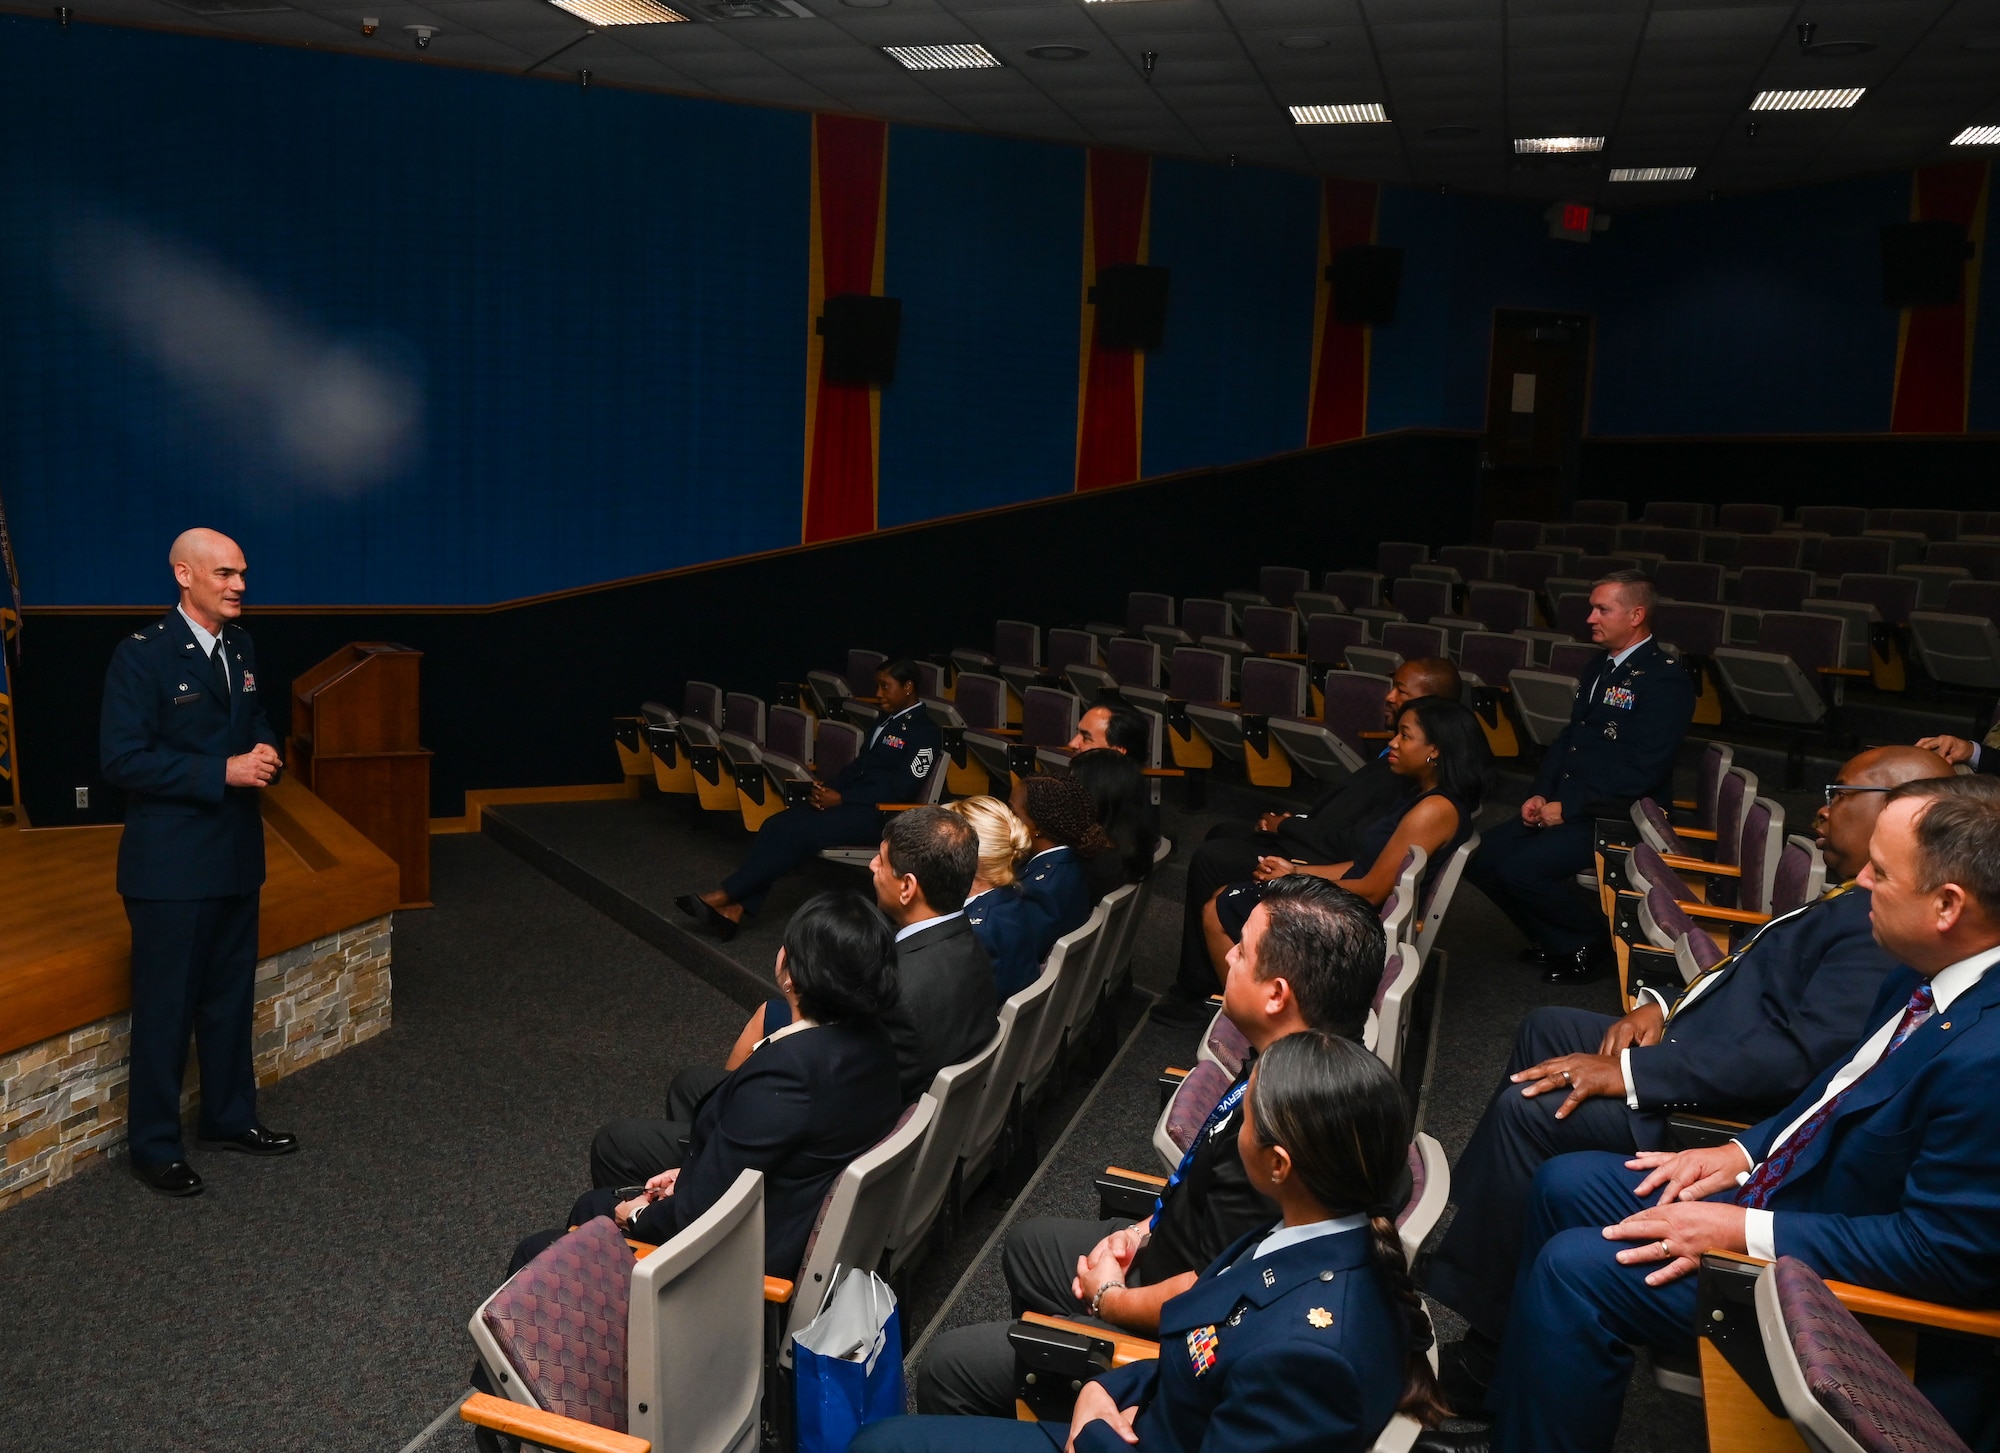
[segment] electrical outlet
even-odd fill
[[[74,789],[75,799],[75,806],[79,809],[88,809],[90,805],[90,788],[86,786],[78,786]]]

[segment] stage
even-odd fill
[[[123,1142],[130,933],[115,883],[120,826],[0,830],[0,879],[8,905],[7,932],[0,942],[0,1142],[0,1209],[67,1176],[81,1160]],[[259,1084],[269,1083],[386,1029],[390,1014],[390,918],[400,898],[398,865],[313,794],[287,776],[263,793],[267,865],[260,924],[254,1052]]]

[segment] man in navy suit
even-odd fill
[[[744,863],[713,892],[677,897],[676,905],[725,942],[733,936],[744,915],[759,911],[772,884],[826,847],[873,845],[881,840],[882,815],[879,804],[925,802],[930,798],[931,776],[942,758],[942,735],[921,704],[916,667],[906,659],[886,663],[876,674],[881,713],[861,754],[827,783],[814,782],[808,804],[786,809],[765,820]]]
[[[1696,1294],[1691,1274],[1708,1251],[1800,1258],[1826,1278],[1958,1306],[1991,1306],[2000,1294],[2000,1120],[1990,1105],[2000,1057],[2000,959],[2000,784],[1980,777],[1919,781],[1894,790],[1882,812],[1859,883],[1871,892],[1874,934],[1905,966],[1885,980],[1863,1039],[1784,1108],[1723,1147],[1635,1157],[1588,1151],[1551,1160],[1537,1176],[1517,1289],[1488,1406],[1494,1418],[1489,1447],[1502,1453],[1563,1453],[1612,1447],[1635,1344],[1691,1352]],[[1971,1440],[1993,1394],[1988,1348],[1919,1339],[1917,1384],[1963,1436]],[[1437,1446],[1487,1446],[1483,1436],[1431,1437]]]
[[[105,781],[129,794],[116,878],[132,930],[129,1143],[131,1169],[152,1189],[174,1197],[199,1194],[204,1184],[185,1159],[179,1103],[190,1032],[196,1037],[200,1070],[200,1138],[204,1144],[259,1155],[289,1154],[297,1149],[297,1137],[264,1129],[257,1121],[251,1039],[260,891],[266,873],[258,790],[275,779],[283,765],[259,698],[255,652],[240,624],[247,566],[237,543],[213,530],[193,529],[177,538],[168,555],[179,589],[179,605],[160,621],[120,642],[106,676],[101,717],[101,765]]]
[[[1535,1009],[1522,1024],[1506,1074],[1453,1172],[1453,1200],[1462,1208],[1434,1257],[1427,1291],[1467,1319],[1468,1336],[1442,1350],[1441,1372],[1454,1407],[1482,1404],[1514,1284],[1528,1195],[1538,1168],[1554,1156],[1585,1149],[1631,1153],[1662,1149],[1670,1112],[1688,1112],[1751,1122],[1779,1110],[1873,1025],[1868,1014],[1897,960],[1873,938],[1869,892],[1856,886],[1885,794],[1905,782],[1952,775],[1937,755],[1910,747],[1887,747],[1860,753],[1842,767],[1813,823],[1834,886],[1815,902],[1761,927],[1748,942],[1668,1003],[1653,991],[1623,1019],[1558,1005]]]
[[[1528,957],[1549,966],[1543,977],[1551,983],[1593,982],[1609,973],[1613,962],[1606,927],[1596,898],[1580,893],[1572,880],[1593,865],[1593,818],[1624,815],[1640,797],[1670,801],[1675,755],[1694,712],[1695,694],[1691,677],[1652,637],[1653,584],[1645,575],[1628,569],[1605,576],[1591,590],[1589,626],[1592,639],[1608,652],[1581,680],[1570,721],[1547,750],[1537,779],[1516,820],[1486,831],[1465,872],[1529,939]]]

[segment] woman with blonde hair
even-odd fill
[[[1033,838],[1026,824],[998,799],[980,795],[948,804],[945,809],[966,819],[979,839],[978,868],[963,912],[993,965],[997,1004],[1034,981],[1038,973],[1035,925],[1017,884],[1017,870],[1032,849]]]

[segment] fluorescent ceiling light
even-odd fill
[[[607,26],[658,24],[684,22],[688,17],[655,0],[551,0],[552,4],[594,25]]]
[[[1558,136],[1535,138],[1518,138],[1513,142],[1516,154],[1570,153],[1602,151],[1605,137],[1575,136]]]
[[[2000,145],[2000,126],[1989,125],[1967,127],[1950,144],[1956,146]]]
[[[1305,125],[1367,123],[1386,123],[1388,119],[1381,103],[1356,103],[1352,104],[1291,106],[1289,110],[1294,123]]]
[[[1803,90],[1770,90],[1759,92],[1749,108],[1754,111],[1842,109],[1853,107],[1865,93],[1865,86],[1851,88]]]
[[[1697,168],[1690,166],[1676,167],[1613,168],[1609,173],[1609,180],[1613,182],[1644,182],[1681,181],[1693,178]]]
[[[945,44],[883,47],[885,53],[905,68],[911,70],[973,69],[999,67],[1002,63],[981,44]]]

